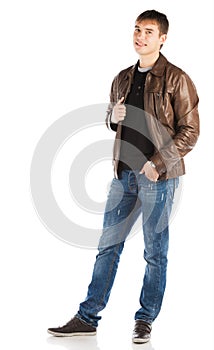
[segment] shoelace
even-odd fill
[[[135,332],[139,333],[143,332],[143,333],[147,332],[145,333],[150,333],[151,331],[151,326],[148,324],[141,322],[137,322],[135,326]]]
[[[74,324],[74,325],[79,323],[79,320],[77,318],[73,318],[65,324],[67,325],[65,326],[69,326],[71,323]]]

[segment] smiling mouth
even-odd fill
[[[136,43],[135,41],[136,46],[140,47],[144,47],[148,45],[144,43],[140,43],[136,41]]]

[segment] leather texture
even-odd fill
[[[150,160],[154,163],[159,174],[159,179],[173,178],[185,174],[185,168],[183,158],[188,152],[192,150],[196,143],[199,135],[199,119],[198,106],[199,100],[195,86],[189,76],[182,70],[171,63],[161,54],[152,69],[148,72],[144,90],[144,107],[146,114],[146,120],[150,134],[151,140],[155,147],[155,151]],[[120,154],[120,148],[122,127],[122,123],[114,124],[111,123],[111,117],[114,106],[120,98],[125,97],[125,102],[131,89],[131,86],[137,64],[120,72],[114,79],[112,84],[109,103],[106,118],[106,123],[108,127],[116,131],[116,135],[113,152],[113,158],[116,178]]]

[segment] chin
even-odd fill
[[[134,45],[135,51],[139,53],[143,52],[145,51],[141,49],[143,48],[136,46],[135,47]]]

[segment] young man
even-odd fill
[[[103,231],[100,241],[92,278],[86,299],[80,305],[77,314],[64,327],[50,328],[47,332],[56,336],[91,335],[96,334],[96,329],[101,318],[98,314],[107,304],[118,266],[120,255],[123,249],[125,240],[138,216],[142,214],[144,241],[144,257],[147,263],[140,298],[140,308],[135,314],[135,326],[133,334],[133,343],[144,343],[149,341],[153,322],[159,314],[163,298],[166,282],[167,258],[169,233],[168,224],[175,190],[178,185],[179,177],[185,173],[183,157],[195,146],[199,133],[198,98],[195,87],[188,75],[179,68],[171,64],[159,51],[166,40],[168,29],[168,20],[164,14],[151,10],[140,14],[136,20],[133,41],[135,50],[139,56],[138,63],[120,72],[112,83],[109,108],[108,107],[106,122],[116,133],[114,152],[115,177],[112,182],[106,206],[104,218]]]

